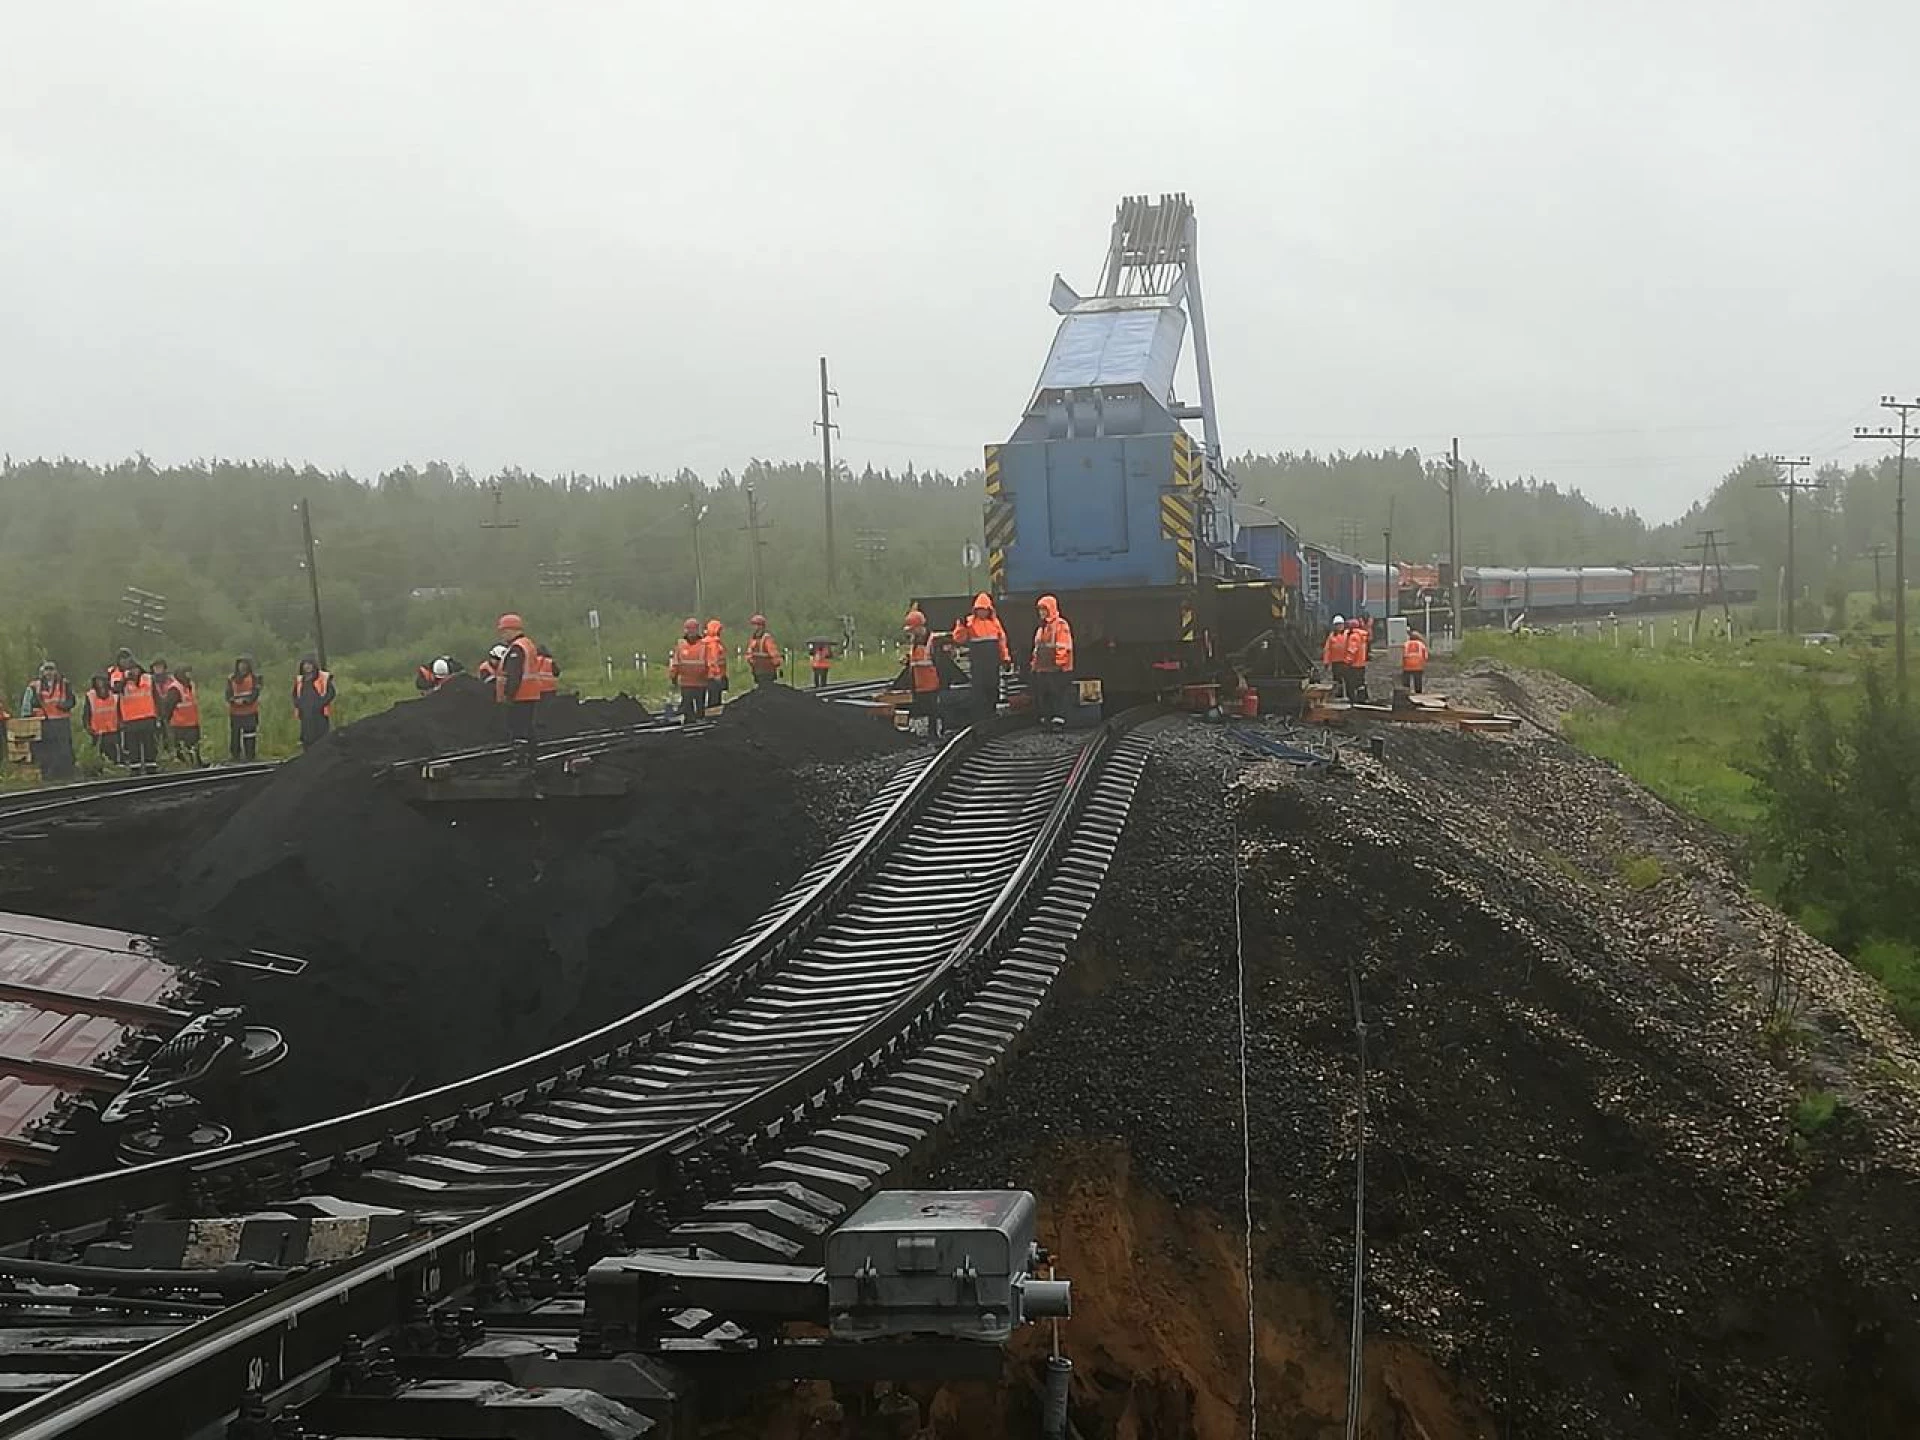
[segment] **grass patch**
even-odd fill
[[[1652,888],[1666,878],[1666,872],[1657,858],[1650,855],[1623,854],[1616,859],[1616,868],[1622,881],[1631,889],[1637,892]]]
[[[1865,942],[1854,956],[1855,963],[1876,979],[1887,992],[1898,1016],[1909,1029],[1920,1035],[1920,948],[1898,941],[1876,939]]]
[[[1810,1141],[1835,1120],[1839,1107],[1839,1097],[1834,1092],[1825,1090],[1808,1090],[1799,1096],[1790,1114],[1790,1122],[1796,1135]]]
[[[1594,883],[1591,877],[1566,855],[1555,849],[1548,849],[1544,855],[1545,862],[1549,868],[1566,879],[1585,889],[1594,889]]]

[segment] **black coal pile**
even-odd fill
[[[600,798],[416,803],[391,771],[392,762],[489,744],[500,739],[500,713],[479,687],[463,685],[347,727],[286,766],[228,812],[185,836],[170,877],[141,887],[146,928],[182,932],[187,948],[268,950],[309,961],[296,979],[234,972],[229,991],[256,1016],[285,1030],[292,1054],[273,1074],[264,1123],[291,1123],[426,1087],[520,1056],[618,1016],[666,991],[713,955],[816,855],[826,840],[809,798],[824,787],[865,795],[885,779],[883,755],[908,743],[864,714],[823,715],[823,703],[791,691],[747,697],[705,732],[648,731],[597,758],[596,774],[626,781],[626,794]],[[640,719],[639,706],[621,701],[542,704],[541,738],[562,738]]]
[[[1595,1436],[1890,1436],[1920,1433],[1920,1120],[1913,1046],[1845,966],[1751,902],[1695,827],[1562,742],[1393,730],[1385,764],[1361,756],[1320,778],[1246,765],[1231,743],[1192,726],[1161,740],[1123,850],[1061,995],[1002,1093],[982,1109],[943,1167],[944,1183],[1050,1185],[1098,1143],[1122,1144],[1134,1179],[1237,1230],[1241,1193],[1233,820],[1237,811],[1249,1031],[1247,1080],[1260,1283],[1271,1306],[1339,1295],[1350,1280],[1357,1067],[1350,962],[1367,1024],[1368,1326],[1375,1345],[1414,1341],[1486,1398],[1503,1434]],[[1778,952],[1799,1009],[1766,1023],[1764,971]],[[1308,1377],[1339,1356],[1337,1334],[1326,1356],[1294,1355]],[[1288,1394],[1287,1375],[1262,1372],[1262,1398]]]

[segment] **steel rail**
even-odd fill
[[[0,1437],[84,1437],[124,1435],[129,1418],[177,1417],[197,1425],[215,1421],[248,1393],[275,1393],[323,1375],[351,1336],[374,1337],[393,1331],[405,1316],[468,1291],[492,1268],[580,1245],[592,1226],[622,1221],[659,1186],[674,1157],[709,1151],[747,1135],[775,1142],[803,1118],[924,1033],[993,958],[1073,826],[1121,724],[1113,721],[1082,744],[1054,798],[982,911],[934,966],[851,1036],[779,1082],[742,1095],[717,1115],[685,1123],[604,1163],[486,1213],[430,1239],[406,1241],[341,1268],[298,1280],[201,1321],[39,1397],[0,1420]]]
[[[715,1005],[727,1002],[762,972],[796,950],[845,894],[875,866],[904,827],[971,751],[976,731],[959,733],[929,759],[856,834],[851,848],[835,847],[743,935],[700,971],[652,1003],[582,1036],[491,1070],[398,1100],[213,1150],[0,1195],[0,1253],[18,1253],[44,1235],[70,1243],[97,1237],[112,1223],[162,1208],[183,1208],[229,1179],[244,1191],[296,1181],[307,1186],[337,1167],[416,1148],[518,1108],[634,1057]]]

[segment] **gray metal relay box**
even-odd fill
[[[880,1191],[826,1238],[825,1265],[831,1332],[839,1339],[859,1339],[931,1334],[999,1343],[1016,1327],[1034,1319],[1066,1316],[1070,1311],[1070,1283],[1037,1277],[1045,1256],[1034,1240],[1037,1203],[1026,1191],[909,1191]]]

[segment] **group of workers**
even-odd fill
[[[672,649],[669,664],[669,681],[680,693],[678,712],[681,723],[691,724],[722,708],[730,684],[729,655],[722,621],[711,617],[703,626],[696,617],[688,617]],[[785,653],[770,633],[765,615],[753,614],[749,621],[750,633],[744,653],[755,688],[778,684],[785,664]],[[825,684],[831,649],[817,642],[811,649],[815,688]]]
[[[190,666],[173,672],[165,659],[156,658],[149,669],[123,647],[110,664],[92,675],[78,695],[55,661],[45,660],[22,696],[22,716],[39,722],[39,733],[32,743],[32,760],[47,780],[69,779],[77,768],[73,736],[75,715],[109,763],[124,765],[133,774],[156,774],[163,747],[190,765],[201,766],[201,716],[196,684]]]
[[[1332,678],[1335,694],[1351,703],[1368,703],[1367,669],[1373,637],[1371,621],[1364,614],[1350,621],[1336,614],[1323,644],[1322,662]],[[1418,630],[1410,630],[1401,650],[1401,686],[1413,694],[1424,693],[1424,676],[1430,652],[1425,637]]]
[[[1006,632],[989,594],[981,593],[948,632],[935,633],[919,608],[910,609],[903,621],[904,650],[902,682],[913,694],[912,715],[934,739],[943,731],[942,696],[955,687],[966,686],[968,710],[975,721],[989,718],[998,710],[1002,674],[1012,669],[1012,654]],[[1037,625],[1029,660],[1036,717],[1043,726],[1065,727],[1067,690],[1074,663],[1072,630],[1052,595],[1036,600]],[[964,674],[957,660],[960,654],[967,656]]]

